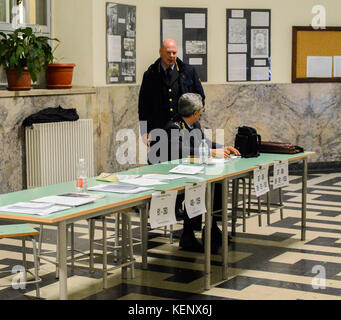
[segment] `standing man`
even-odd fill
[[[139,95],[139,101],[138,108],[141,134],[143,142],[148,146],[155,143],[150,135],[151,130],[159,128],[163,129],[167,123],[177,115],[177,107],[180,96],[185,93],[197,93],[201,95],[204,105],[205,99],[204,91],[199,78],[194,68],[177,58],[177,53],[178,49],[175,41],[171,39],[165,39],[159,51],[160,58],[155,61],[144,74]]]

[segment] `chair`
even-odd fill
[[[35,237],[40,233],[30,226],[26,224],[14,224],[12,225],[4,225],[0,226],[0,239],[7,238],[22,238],[22,251],[23,257],[24,277],[24,281],[19,283],[21,285],[32,284],[36,284],[36,295],[39,299],[40,295],[40,291],[39,284],[41,282],[41,278],[39,278],[38,271],[39,267],[38,266],[38,259],[36,243]],[[27,269],[26,252],[26,238],[30,238],[32,240],[34,263],[34,273]],[[34,280],[27,281],[27,272],[34,276]],[[1,271],[1,273],[7,273],[12,271],[4,270],[6,271]],[[0,285],[2,287],[6,287],[11,285],[8,284],[6,285]]]
[[[131,209],[127,209],[126,211],[113,213],[115,220],[115,235],[108,237],[107,234],[107,216],[103,216],[89,219],[90,247],[90,260],[89,267],[91,272],[95,271],[94,262],[94,244],[97,244],[103,247],[102,253],[97,253],[96,255],[102,255],[102,269],[96,269],[103,273],[103,288],[107,288],[107,277],[108,271],[114,270],[122,267],[122,279],[127,279],[127,268],[129,265],[131,272],[131,280],[135,277],[135,260],[133,252],[133,245],[134,247],[131,223]],[[115,266],[108,269],[107,255],[108,257],[108,248],[113,249],[114,255],[114,262],[120,262]],[[97,221],[102,221],[102,239],[95,239],[95,226]],[[108,240],[114,238],[114,246],[108,245]],[[128,245],[129,250],[128,255],[126,250]],[[121,254],[119,257],[118,251],[121,250]],[[118,243],[121,237],[121,245]],[[140,239],[139,241],[134,244],[140,244]]]

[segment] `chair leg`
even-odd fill
[[[95,224],[95,220],[93,219],[89,219],[89,242],[90,240],[89,247],[89,257],[90,255],[89,264],[89,273],[93,273],[94,271],[94,236]]]
[[[58,266],[59,260],[59,242],[58,231],[57,233],[56,248],[56,279],[59,279],[59,264]]]
[[[72,222],[71,227],[71,271],[73,275],[74,273],[74,239],[75,241],[74,236],[74,225]]]
[[[170,225],[170,244],[173,244],[174,240],[173,242],[173,225]]]
[[[258,204],[258,215],[259,213],[258,217],[259,223],[259,227],[263,226],[262,225],[261,210],[261,198],[259,197],[257,198]]]
[[[41,261],[40,257],[42,249],[43,233],[43,226],[41,223],[40,228],[40,229],[38,241],[38,270],[40,270],[40,265]]]
[[[133,243],[132,226],[131,221],[131,217],[128,212],[127,216],[128,222],[128,230],[129,248],[129,255],[130,261],[132,261],[134,260]],[[135,277],[135,267],[133,262],[130,267],[131,269],[131,279],[134,279]]]
[[[250,216],[251,212],[251,200],[252,184],[252,180],[251,173],[248,178],[248,216]]]
[[[282,206],[283,206],[282,190],[282,188],[279,188],[279,205]],[[280,218],[282,221],[283,217],[283,208],[280,208]]]
[[[33,254],[34,258],[35,280],[36,281],[40,280],[39,279],[38,270],[39,270],[38,266],[39,266],[37,253],[36,242],[36,241],[33,236],[32,238]],[[38,281],[36,284],[36,295],[39,299],[40,297],[40,287]]]
[[[122,226],[121,224],[122,232],[121,253],[121,260],[122,264],[125,264],[127,261],[127,235],[128,237],[127,230],[127,216],[124,212],[122,215]],[[127,266],[123,267],[122,268],[122,279],[127,279]]]
[[[115,216],[115,247],[118,247],[119,245],[120,226],[120,223],[121,213],[117,213]],[[118,262],[119,253],[119,249],[115,249],[114,252],[114,262]]]
[[[105,290],[108,286],[107,279],[107,230],[106,217],[104,216],[102,217],[103,231],[103,287]]]
[[[270,225],[270,192],[271,191],[267,192],[266,196],[267,202],[267,225]]]
[[[243,183],[243,200],[242,198],[243,204],[243,232],[246,232],[246,198],[245,200],[246,194],[246,184],[245,179],[242,179]]]
[[[27,282],[27,268],[26,251],[26,237],[23,237],[22,242],[22,249],[23,263],[24,271],[25,269],[24,276],[24,282]]]

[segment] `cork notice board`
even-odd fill
[[[326,27],[326,29],[321,29],[315,30],[311,27],[293,27],[292,34],[292,83],[315,82],[341,82],[341,27]]]

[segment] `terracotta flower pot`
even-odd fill
[[[18,76],[18,72],[17,69],[14,69],[6,68],[6,72],[8,84],[8,90],[12,91],[25,90],[30,90],[31,88],[31,84],[32,80],[29,72],[27,67],[24,67],[21,77]]]
[[[49,64],[47,69],[46,72],[46,88],[51,89],[65,89],[72,88],[73,68],[74,70],[75,64]]]

